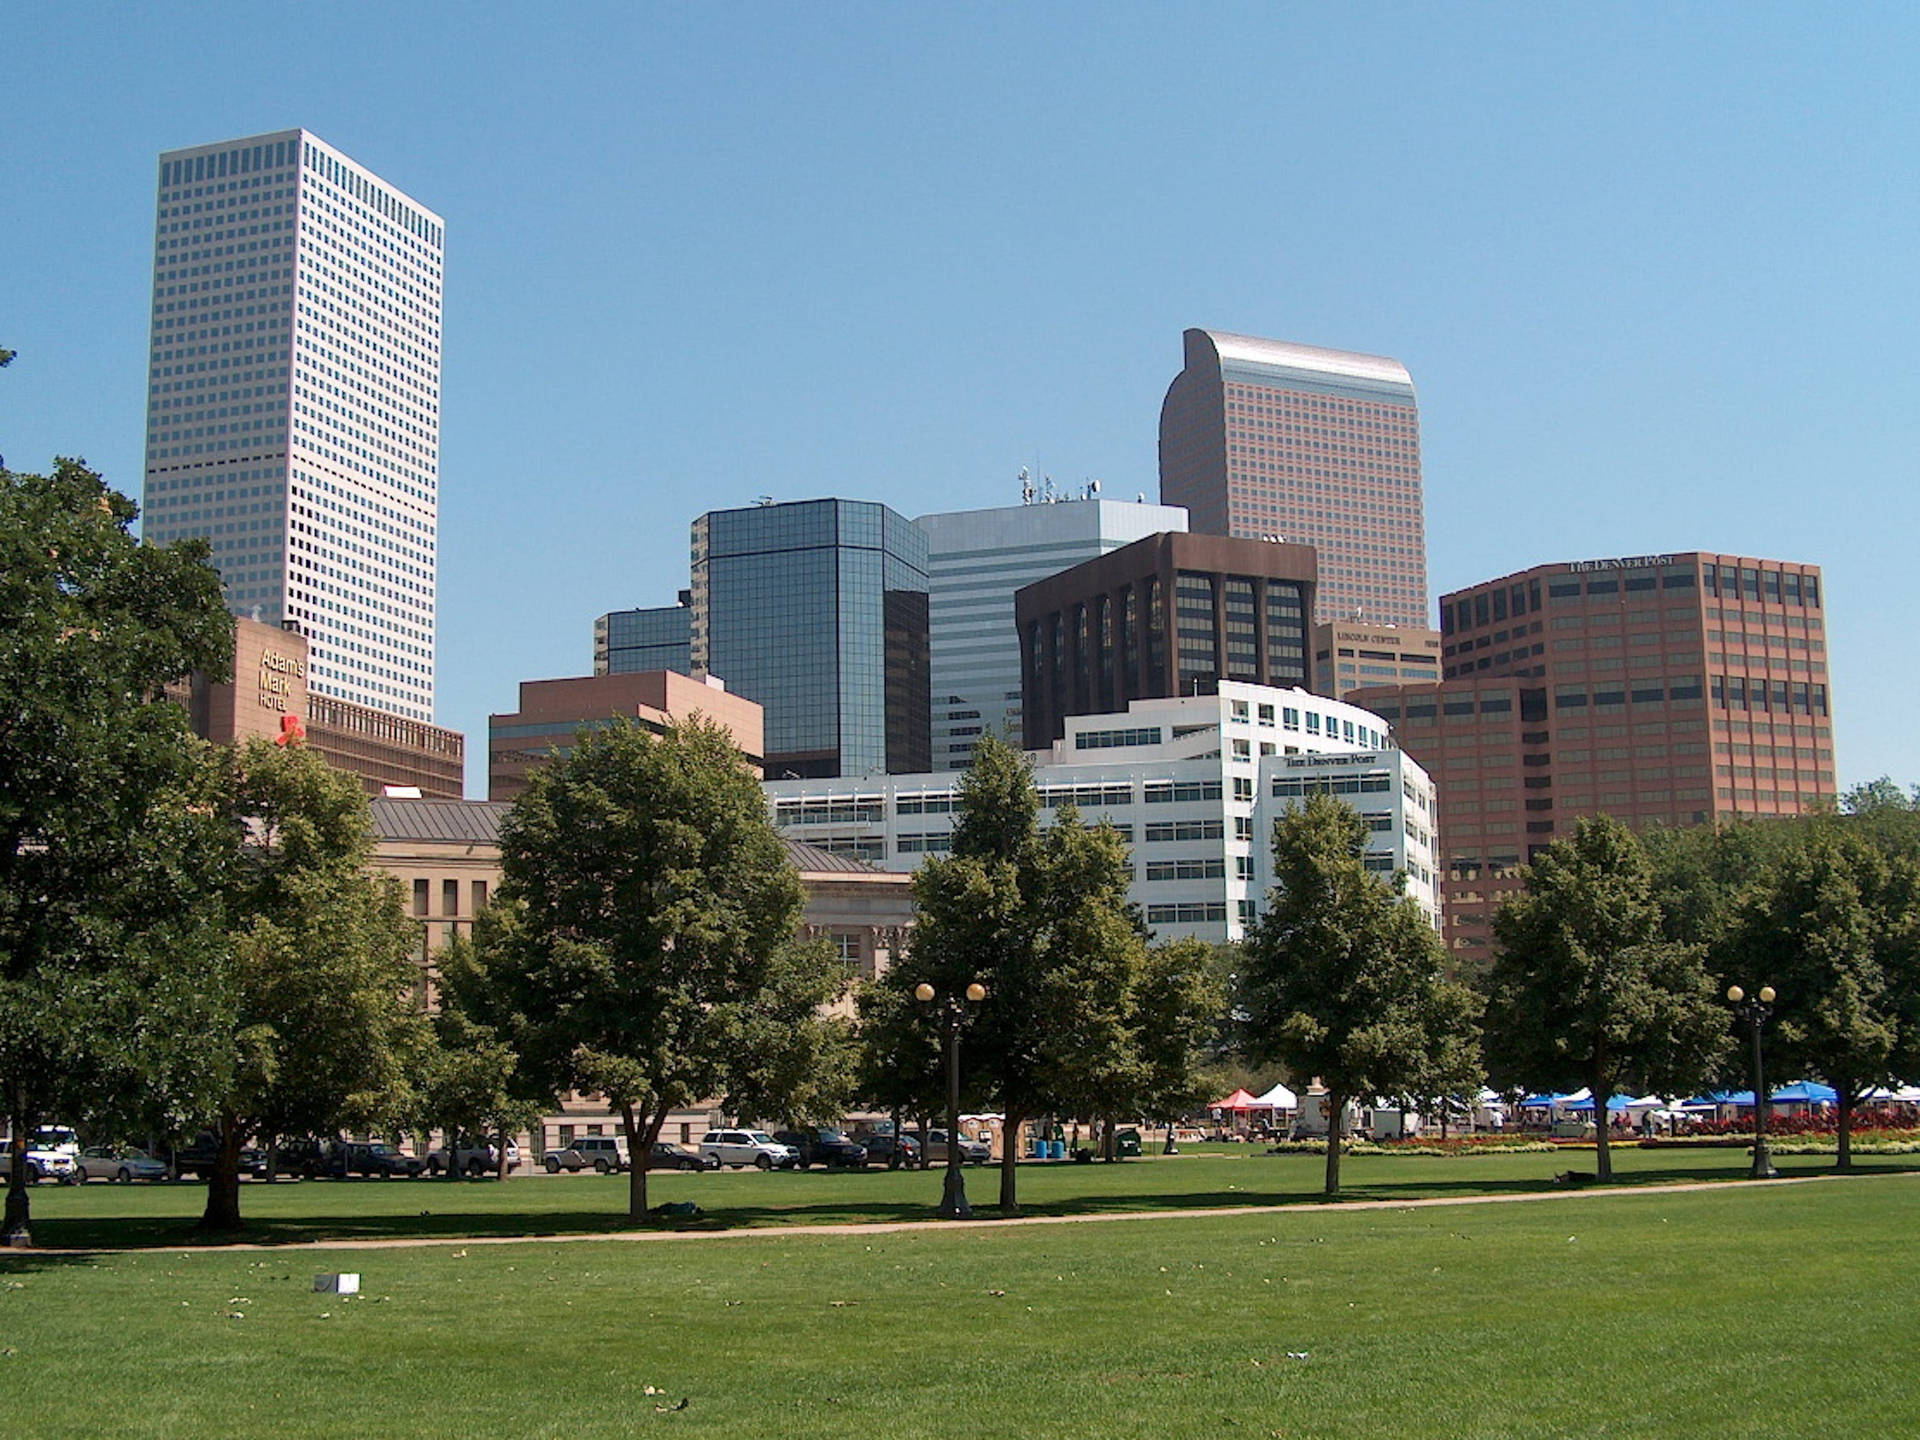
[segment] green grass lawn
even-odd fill
[[[630,1434],[937,1436],[1906,1436],[1920,1433],[1920,1399],[1906,1345],[1920,1287],[1912,1236],[1920,1181],[1889,1176],[1814,1186],[1724,1185],[1699,1193],[1572,1197],[1540,1204],[1190,1216],[1136,1223],[674,1240],[299,1252],[149,1250],[79,1258],[23,1255],[0,1261],[0,1367],[10,1418],[28,1434],[593,1436]],[[473,1218],[496,1202],[561,1218],[591,1212],[620,1182],[583,1179],[453,1187],[407,1184],[249,1188],[253,1211],[339,1209],[430,1208],[437,1187]],[[927,1204],[938,1177],[696,1176],[663,1188],[782,1212],[867,1210],[883,1194]],[[1229,1203],[1297,1194],[1311,1183],[1310,1163],[1247,1156],[1111,1166],[1106,1193],[1150,1204],[1178,1193],[1187,1174]],[[46,1215],[95,1207],[174,1209],[191,1191],[39,1191]],[[1450,1161],[1418,1183],[1416,1160],[1354,1163],[1357,1190],[1431,1193]],[[1030,1176],[1035,1201],[1068,1206],[1101,1172],[1068,1166]],[[365,1293],[350,1300],[311,1292],[318,1270],[360,1271]],[[1540,1156],[1533,1170],[1481,1160],[1488,1188],[1534,1183]]]
[[[586,1234],[626,1228],[626,1177],[522,1175],[506,1181],[391,1180],[243,1182],[240,1198],[253,1241]],[[1114,1164],[1022,1165],[1019,1197],[1027,1214],[1101,1214],[1316,1201],[1320,1196],[1325,1161],[1318,1155],[1269,1156],[1247,1147],[1221,1147]],[[929,1219],[940,1197],[941,1170],[892,1172],[877,1169],[859,1173],[734,1171],[650,1176],[651,1203],[694,1200],[704,1215],[673,1228],[700,1229]],[[118,1186],[98,1181],[83,1187],[40,1185],[32,1191],[35,1239],[48,1248],[177,1245],[188,1241],[206,1199],[200,1184]],[[1348,1200],[1389,1200],[1550,1191],[1557,1171],[1592,1168],[1592,1150],[1553,1153],[1438,1157],[1349,1156],[1342,1161],[1343,1195]],[[1740,1179],[1750,1163],[1745,1149],[1649,1150],[1626,1148],[1615,1151],[1616,1183],[1664,1183]],[[968,1167],[968,1195],[981,1215],[997,1214],[998,1168]],[[1831,1156],[1781,1157],[1783,1175],[1819,1174],[1831,1169]],[[1862,1157],[1855,1163],[1865,1172],[1920,1168],[1920,1157]]]

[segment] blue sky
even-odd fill
[[[588,672],[595,615],[669,600],[686,581],[687,523],[705,508],[831,494],[885,501],[906,514],[1016,502],[1018,468],[1154,498],[1158,409],[1190,324],[1393,355],[1420,389],[1431,583],[1438,592],[1548,561],[1700,548],[1814,562],[1825,567],[1840,779],[1920,778],[1909,744],[1920,669],[1900,658],[1920,609],[1920,417],[1916,381],[1920,9],[1908,6],[615,6],[16,6],[0,23],[0,340],[22,354],[0,380],[0,449],[16,469],[76,453],[139,494],[154,157],[164,149],[303,124],[446,217],[438,718],[469,735],[469,793],[483,793],[486,714],[514,708],[518,680]]]

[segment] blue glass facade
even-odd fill
[[[916,772],[929,769],[930,731],[926,536],[911,522],[877,503],[827,499],[708,513],[693,524],[691,653],[694,673],[712,674],[765,709],[766,774],[806,778]]]
[[[683,605],[610,612],[595,623],[595,674],[641,673],[665,669],[689,676],[692,672],[691,641],[692,611]]]

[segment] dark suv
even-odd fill
[[[865,1168],[868,1158],[867,1148],[836,1129],[810,1129],[806,1130],[777,1132],[773,1138],[799,1151],[801,1168],[807,1168],[817,1163],[830,1167]]]
[[[212,1177],[218,1159],[219,1141],[211,1131],[201,1131],[190,1144],[175,1151],[172,1160],[180,1176],[208,1179]],[[259,1149],[243,1148],[239,1156],[239,1175],[264,1179],[267,1172],[267,1156]]]
[[[426,1166],[419,1158],[404,1154],[391,1144],[382,1142],[368,1143],[350,1142],[342,1147],[345,1173],[387,1178],[402,1176],[410,1178],[420,1175]]]

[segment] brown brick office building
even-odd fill
[[[1400,745],[1433,774],[1438,792],[1444,926],[1448,944],[1464,962],[1491,959],[1491,913],[1519,884],[1519,870],[1538,849],[1571,831],[1577,818],[1604,811],[1639,829],[1803,813],[1836,794],[1821,574],[1815,566],[1698,552],[1546,565],[1454,592],[1441,599],[1443,677],[1438,684],[1356,689],[1342,697],[1391,721]]]
[[[1042,750],[1063,736],[1065,716],[1123,712],[1134,699],[1215,693],[1220,679],[1306,689],[1310,676],[1308,649],[1318,573],[1315,551],[1308,546],[1206,535],[1165,533],[1147,537],[1016,591],[1015,611],[1022,652],[1024,746]]]
[[[236,617],[233,680],[216,684],[200,673],[169,688],[168,694],[186,707],[194,733],[217,744],[279,737],[290,718],[304,726],[304,743],[335,767],[357,776],[368,795],[380,796],[388,786],[418,789],[425,798],[460,799],[464,785],[464,735],[456,731],[308,690],[309,645],[301,630]]]

